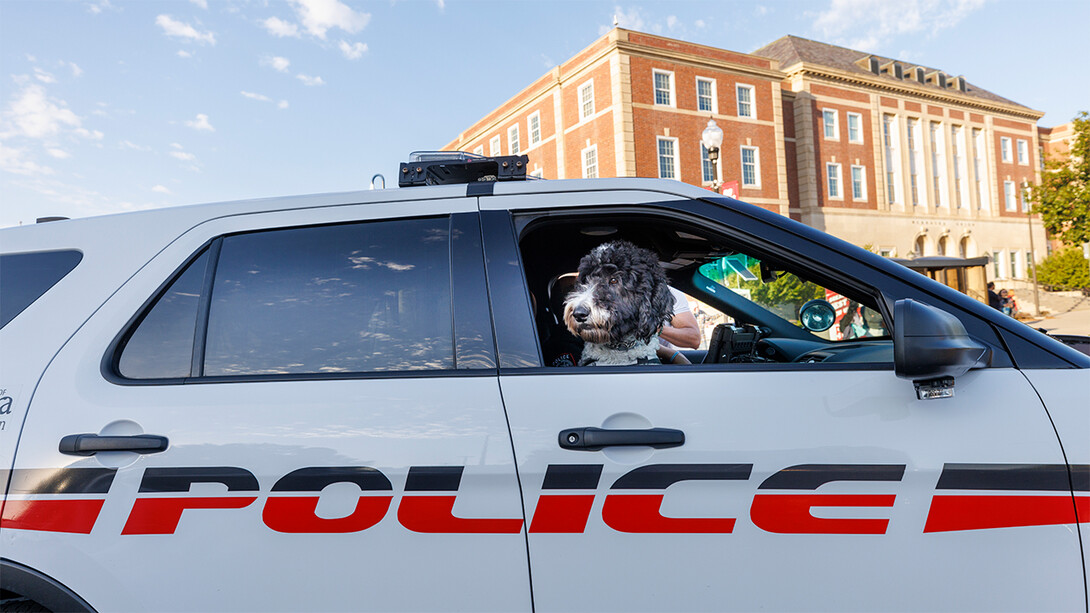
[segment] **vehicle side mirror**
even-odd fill
[[[830,329],[835,322],[836,318],[836,313],[835,309],[828,301],[821,299],[814,299],[805,303],[799,310],[799,319],[804,328],[812,332],[820,332]]]
[[[991,358],[991,350],[970,337],[961,321],[954,316],[935,307],[910,299],[901,299],[894,304],[894,359],[896,376],[914,381],[919,399],[953,397],[954,378],[961,376],[972,368],[987,366]]]

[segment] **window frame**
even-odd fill
[[[740,177],[740,187],[751,188],[761,188],[761,182],[759,147],[746,145],[739,146],[740,158],[740,166],[741,170]],[[753,152],[753,167],[755,183],[745,183],[745,168],[746,166],[744,153],[747,149]]]
[[[852,189],[852,201],[867,201],[866,171],[866,167],[862,165],[851,165],[850,170]],[[855,175],[857,169],[862,173],[858,184],[860,187],[860,195],[856,195],[856,177]]]
[[[755,86],[748,84],[742,84],[740,83],[735,86],[736,92],[736,113],[738,117],[753,119],[757,119],[756,106],[756,95]],[[749,90],[750,99],[746,104],[750,107],[750,112],[746,114],[742,113],[742,106],[743,102],[741,98],[741,94],[742,90]]]
[[[1016,139],[1016,149],[1017,163],[1020,165],[1029,165],[1028,141],[1024,139]]]
[[[489,143],[489,156],[498,156],[502,155],[501,148],[502,137],[498,135],[494,135],[496,136],[491,137]]]
[[[841,164],[833,162],[826,162],[826,171],[825,175],[826,187],[826,194],[828,199],[833,200],[844,200],[843,196]],[[832,180],[834,178],[829,172],[834,169],[836,170],[835,183],[837,190],[836,194],[833,193],[832,188],[834,184]]]
[[[1015,193],[1015,181],[1005,180],[1003,181],[1004,191],[1004,210],[1008,212],[1017,212],[1017,199]]]
[[[674,71],[656,68],[652,70],[652,101],[655,106],[672,108],[676,108],[676,83]],[[665,103],[659,102],[658,95],[659,89],[656,77],[659,75],[667,76],[668,84],[667,94],[669,97],[669,101]]]
[[[540,111],[535,111],[527,116],[530,145],[528,149],[538,144],[542,141]],[[536,132],[534,128],[535,122],[537,127]]]
[[[714,114],[718,114],[718,106],[717,83],[716,79],[708,77],[695,76],[695,88],[697,103],[697,111],[710,113]],[[701,101],[700,86],[702,82],[709,83],[711,87],[710,96],[710,108],[707,109],[701,108]]]
[[[591,78],[581,84],[577,89],[577,102],[580,122],[586,121],[594,116],[596,112],[594,85],[594,80]],[[585,94],[589,89],[589,97],[585,99]],[[589,103],[589,111],[586,109]]]
[[[1005,136],[1000,136],[1000,145],[1001,161],[1004,163],[1013,163],[1012,142],[1012,138]]]
[[[520,133],[520,125],[517,123],[507,129],[508,145],[509,155],[517,155],[521,152]]]
[[[656,154],[658,177],[664,179],[681,180],[680,173],[679,146],[679,139],[676,137],[656,136]],[[665,142],[670,142],[673,150],[670,156],[673,167],[673,172],[675,176],[669,177],[663,176],[663,156],[660,143]]]
[[[823,140],[840,141],[839,122],[839,112],[837,109],[825,108],[821,109],[822,116],[823,136]],[[831,115],[832,119],[832,124],[831,128],[833,135],[829,136],[830,128],[828,119]]]
[[[593,144],[581,150],[581,156],[582,178],[598,178],[600,175],[599,170],[599,165],[597,144]],[[587,160],[588,154],[594,154],[594,176],[589,176]]]
[[[863,133],[862,114],[854,112],[846,112],[848,127],[848,142],[854,144],[863,144],[865,141]],[[856,121],[857,125],[857,138],[852,138],[852,123],[853,117]]]

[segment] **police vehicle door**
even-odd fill
[[[219,218],[185,233],[133,277],[71,339],[44,374],[23,431],[2,533],[5,555],[44,570],[101,611],[529,610],[531,606],[522,510],[508,431],[498,391],[475,200],[452,186],[444,199],[426,200],[407,192],[364,206],[331,201],[325,207]]]
[[[766,363],[669,366],[542,368],[530,315],[532,302],[541,308],[541,296],[528,301],[523,266],[533,266],[518,250],[516,232],[529,230],[523,219],[549,206],[548,224],[557,224],[564,206],[584,217],[619,202],[618,195],[568,194],[481,197],[492,306],[503,305],[503,317],[496,318],[501,388],[510,423],[526,508],[534,600],[537,611],[827,610],[1080,610],[1085,606],[1080,555],[1063,457],[1050,421],[1033,389],[1003,354],[990,366],[958,377],[954,398],[918,401],[911,382],[896,377],[891,363]],[[701,219],[711,233],[727,230],[767,247],[778,245],[796,250],[796,261],[841,271],[864,285],[878,274],[835,250],[706,202],[675,201],[614,210],[619,221],[646,214],[667,228],[678,219]],[[609,235],[609,224],[586,223],[582,235]],[[625,192],[628,202],[653,202],[659,195]]]

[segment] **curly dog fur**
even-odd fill
[[[614,241],[600,245],[583,257],[579,265],[577,285],[567,298],[564,307],[564,320],[568,329],[585,343],[580,365],[625,365],[641,363],[657,363],[658,336],[664,325],[671,318],[674,301],[665,272],[654,253],[625,241]]]

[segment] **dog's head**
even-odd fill
[[[565,300],[564,321],[569,330],[586,342],[607,345],[618,345],[635,340],[649,341],[658,334],[672,315],[674,301],[665,273],[655,254],[625,241],[615,241],[600,245],[583,257],[579,265],[577,285]]]

